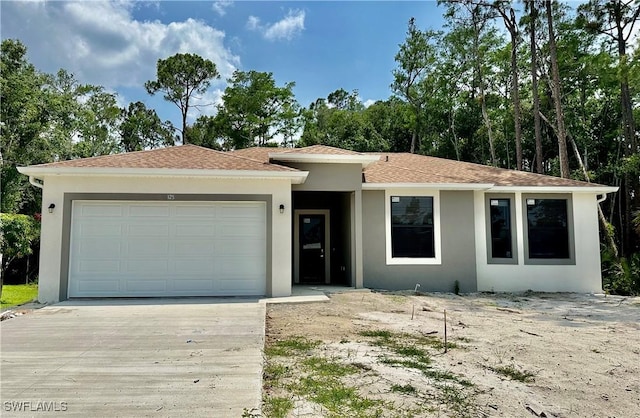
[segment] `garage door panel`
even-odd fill
[[[175,216],[178,218],[183,217],[194,218],[192,217],[208,218],[212,218],[216,216],[216,208],[210,205],[197,205],[194,204],[190,205],[176,205],[175,210]]]
[[[123,207],[118,204],[88,204],[82,206],[79,211],[79,214],[84,217],[121,217],[122,215]]]
[[[215,251],[215,243],[209,242],[211,241],[200,239],[202,240],[184,241],[174,241],[174,247],[175,255],[181,257],[199,257],[208,259],[212,258]]]
[[[262,227],[261,222],[253,221],[255,222],[243,222],[234,225],[228,224],[221,225],[219,228],[219,235],[226,237],[256,237],[256,230]],[[264,238],[260,234],[259,238]]]
[[[219,290],[226,294],[252,294],[248,293],[254,289],[259,285],[257,280],[250,280],[228,279],[224,279],[220,281],[220,286]]]
[[[119,240],[117,241],[112,237],[104,237],[104,239],[99,240],[92,236],[93,239],[80,245],[76,252],[84,259],[91,258],[103,259],[107,258],[120,258],[122,248],[122,244]]]
[[[126,291],[138,293],[148,293],[152,294],[157,293],[166,293],[167,289],[167,281],[158,279],[152,280],[131,279],[124,281],[124,286]]]
[[[75,267],[75,273],[92,273],[96,274],[113,273],[119,273],[121,270],[121,263],[118,259],[110,260],[95,260],[87,259],[78,262]]]
[[[205,296],[228,295],[261,295],[266,293],[266,204],[262,202],[175,202],[75,201],[73,205],[69,269],[69,297],[144,296]]]
[[[216,235],[216,230],[215,226],[208,224],[195,224],[197,225],[181,223],[176,223],[175,227],[176,229],[175,236],[180,237],[187,237],[191,238],[204,237],[212,237]]]
[[[130,237],[128,241],[129,245],[129,250],[128,248],[129,255],[134,257],[159,255],[164,256],[169,256],[170,252],[170,245],[166,238],[159,238],[151,239],[148,237]]]
[[[176,275],[188,276],[198,274],[204,277],[212,277],[216,267],[215,262],[213,258],[191,258],[193,257],[180,260],[176,260],[174,263]]]
[[[167,204],[159,205],[147,205],[133,204],[129,206],[129,216],[134,217],[150,218],[155,217],[170,217],[170,209]]]
[[[94,294],[92,293],[119,292],[120,290],[120,284],[119,280],[113,279],[97,279],[95,278],[91,280],[82,280],[77,282],[77,291],[81,293]]]
[[[123,263],[124,267],[121,272],[126,274],[135,272],[137,277],[142,277],[160,274],[165,275],[168,271],[169,263],[166,258],[161,258],[149,258],[130,260]]]
[[[264,240],[254,239],[241,239],[237,237],[227,239],[223,242],[221,241],[217,247],[218,254],[231,257],[235,256],[256,257],[262,257],[265,249],[264,246]]]
[[[223,277],[241,277],[256,278],[263,274],[264,258],[226,257],[218,262],[219,272]]]
[[[170,229],[169,226],[159,223],[156,222],[152,223],[143,223],[131,225],[128,226],[128,235],[131,237],[146,237],[150,238],[163,237],[169,237],[170,233]]]
[[[234,204],[221,204],[219,208],[218,217],[223,219],[228,218],[234,219],[239,218],[256,219],[260,219],[263,217],[260,209],[250,205]]]
[[[211,279],[182,279],[179,284],[179,288],[174,288],[175,291],[180,292],[191,292],[214,291],[214,281]]]
[[[101,224],[89,223],[84,223],[78,226],[82,231],[82,235],[89,237],[118,237],[122,235],[122,225],[118,223],[114,222],[106,222]]]

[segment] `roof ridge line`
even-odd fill
[[[231,156],[235,158],[243,159],[251,161],[262,164],[265,164],[272,165],[289,169],[291,171],[300,171],[300,170],[290,167],[279,164],[272,163],[269,161],[263,161],[242,155],[236,155],[232,152],[234,151],[238,151],[239,150],[234,150],[230,152],[226,151],[221,151],[215,150],[215,151],[225,155],[227,155]],[[271,148],[269,147],[253,147],[256,148]],[[247,149],[249,148],[244,148]]]

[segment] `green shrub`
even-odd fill
[[[640,253],[633,253],[629,258],[621,257],[616,259],[608,249],[604,249],[601,256],[602,264],[603,288],[607,293],[622,295],[640,295]]]
[[[2,253],[2,259],[0,285],[1,285],[7,268],[12,261],[32,254],[33,250],[33,244],[39,239],[40,231],[40,224],[39,220],[31,216],[19,214],[0,213],[0,228],[2,232],[0,234],[0,250]]]

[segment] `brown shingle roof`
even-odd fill
[[[117,154],[57,162],[39,165],[34,167],[53,168],[70,168],[74,167],[83,168],[126,168],[159,169],[230,170],[265,171],[298,171],[295,169],[259,160],[240,155],[236,155],[193,145],[183,145],[166,148]]]
[[[372,153],[381,156],[379,161],[367,167],[364,171],[364,183],[424,183],[493,184],[497,186],[547,186],[570,187],[587,187],[600,185],[527,172],[504,169],[428,156],[404,153]]]
[[[291,150],[291,148],[271,147],[250,147],[252,148],[247,148],[229,151],[230,154],[254,159],[263,162],[269,162],[269,153],[277,153],[286,151]]]

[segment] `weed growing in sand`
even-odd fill
[[[525,383],[534,381],[535,373],[526,370],[520,371],[515,366],[511,365],[507,365],[508,366],[487,367],[491,370],[499,374],[509,378],[513,380]]]
[[[405,394],[410,394],[412,395],[417,393],[417,390],[413,385],[409,384],[404,385],[392,384],[391,387],[391,391],[394,392]]]
[[[428,349],[432,348],[440,351],[444,348],[444,344],[439,338],[432,336],[415,335],[404,333],[395,333],[385,330],[370,330],[359,333],[362,336],[372,338],[370,344],[387,349],[391,354],[379,357],[379,363],[393,367],[400,367],[420,371],[422,375],[430,379],[438,390],[437,399],[451,411],[455,412],[455,416],[465,417],[471,415],[471,411],[475,410],[473,393],[467,389],[474,387],[470,381],[450,372],[439,370],[433,367],[431,358]],[[391,386],[391,391],[414,395],[411,391],[411,385],[399,385],[395,384]],[[455,343],[449,343],[448,348],[457,348]]]
[[[321,405],[336,416],[363,417],[372,417],[379,416],[383,413],[384,401],[372,399],[361,396],[356,388],[343,383],[340,378],[361,371],[358,367],[349,364],[345,365],[332,360],[320,357],[312,357],[302,361],[306,375],[297,381],[286,386],[289,391]]]
[[[439,390],[437,397],[440,402],[448,407],[449,410],[454,413],[454,416],[462,418],[469,418],[478,416],[478,407],[473,403],[474,399],[466,391],[455,385],[449,384],[441,384],[436,385]]]
[[[299,354],[301,352],[307,352],[319,345],[320,341],[312,341],[300,336],[296,336],[285,340],[279,340],[265,349],[265,354],[268,356],[291,356]]]
[[[293,401],[289,398],[283,397],[267,397],[264,402],[263,407],[263,412],[265,417],[276,418],[285,418],[292,409],[293,409],[294,405]]]

